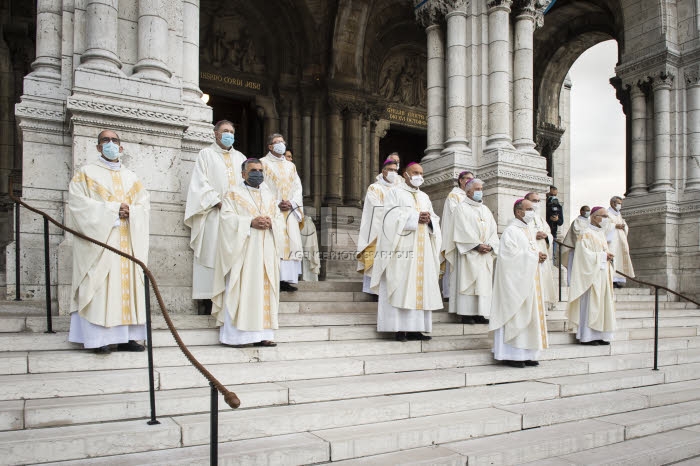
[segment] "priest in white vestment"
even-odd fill
[[[483,202],[483,182],[479,179],[472,179],[465,186],[467,198],[454,210],[452,234],[445,247],[445,258],[450,263],[449,312],[462,316],[462,322],[468,324],[487,324],[491,306],[494,259],[497,255],[499,242],[496,222],[491,212]]]
[[[211,303],[214,268],[219,227],[220,210],[225,194],[242,181],[240,168],[246,157],[232,147],[235,139],[233,123],[223,120],[216,124],[214,130],[215,142],[210,146],[200,151],[194,166],[189,186],[185,211],[185,225],[191,229],[190,246],[193,250],[192,298],[196,300],[205,300],[200,307],[200,313],[208,314]]]
[[[540,206],[542,206],[541,200],[539,194],[530,191],[524,198],[532,203],[532,207],[536,214],[532,222],[528,224],[533,231],[539,251],[551,259],[553,250],[554,239],[549,226],[541,214]],[[540,284],[542,288],[545,303],[550,306],[558,301],[558,294],[555,285],[551,260],[540,263],[540,269],[541,277]]]
[[[389,190],[397,185],[396,180],[400,178],[397,173],[398,165],[394,160],[388,158],[383,165],[382,172],[377,175],[375,182],[368,187],[363,208],[361,223],[356,255],[357,259],[357,271],[363,274],[363,292],[375,295],[370,288],[378,238],[381,233],[384,216],[384,199]]]
[[[580,214],[571,224],[563,241],[563,243],[568,247],[562,247],[562,264],[566,264],[567,272],[567,284],[570,284],[571,270],[575,253],[575,244],[578,236],[587,228],[590,223],[590,207],[584,204],[580,209]]]
[[[397,341],[418,340],[430,340],[429,336],[422,334],[432,330],[432,311],[444,308],[439,287],[439,256],[441,237],[438,217],[434,212],[429,197],[419,189],[423,181],[423,170],[419,164],[413,163],[407,166],[404,172],[404,183],[388,191],[384,199],[384,217],[377,241],[377,252],[373,267],[371,289],[379,295],[377,326],[378,332],[396,332]]]
[[[467,182],[475,177],[471,171],[464,171],[459,174],[457,181],[457,186],[453,188],[446,198],[441,219],[442,243],[441,260],[441,264],[444,264],[444,272],[442,278],[442,289],[443,297],[449,298],[450,265],[445,259],[445,245],[451,243],[453,224],[452,218],[454,211],[458,205],[466,199],[465,187]]]
[[[494,283],[490,322],[490,330],[495,331],[493,348],[494,358],[512,367],[538,366],[539,351],[548,347],[545,301],[543,283],[542,264],[547,262],[547,254],[540,250],[532,224],[535,218],[539,216],[534,209],[534,203],[526,199],[517,200],[514,206],[514,218],[503,232],[500,241]]]
[[[606,233],[609,224],[608,211],[602,207],[594,207],[591,211],[590,224],[578,237],[575,245],[576,251],[573,261],[570,287],[569,292],[568,319],[577,329],[576,336],[580,343],[586,345],[610,345],[615,327],[615,308],[612,282],[614,271],[612,263],[615,256],[608,249]]]
[[[630,250],[628,240],[629,227],[621,215],[622,202],[622,198],[618,196],[613,196],[610,201],[610,206],[608,210],[610,221],[609,229],[607,235],[610,251],[615,256],[614,265],[615,270],[623,273],[631,277],[635,276],[630,254]],[[626,281],[625,277],[616,273],[613,278],[613,284],[615,288],[622,288]]]
[[[278,326],[279,294],[279,257],[283,239],[284,219],[275,197],[263,183],[263,165],[259,159],[249,159],[243,164],[242,177],[244,181],[226,194],[221,209],[213,288],[214,292],[212,314],[220,327],[220,340],[222,344],[238,347],[251,345],[268,347],[275,346],[273,332]]]
[[[71,314],[69,341],[82,344],[100,354],[109,354],[115,343],[118,351],[143,351],[145,347],[135,341],[146,339],[146,309],[143,271],[135,263],[75,236],[73,243],[73,263],[70,310]],[[150,206],[149,195],[135,174],[121,164],[122,147],[118,136],[114,131],[106,130],[99,134],[97,147],[100,157],[78,169],[70,183],[65,223],[73,229],[148,263]]]
[[[401,163],[400,162],[400,156],[398,152],[393,152],[388,155],[387,160],[393,160],[396,164],[396,168],[398,176],[393,178],[393,182],[394,186],[397,186],[404,183],[404,178],[400,174]]]
[[[300,222],[304,221],[302,185],[294,164],[285,159],[286,144],[281,134],[276,133],[269,136],[268,141],[269,152],[261,160],[263,164],[265,183],[272,192],[276,199],[285,219],[284,235],[280,240],[283,246],[280,262],[280,291],[296,291],[297,287],[292,286],[298,282],[298,278],[302,271],[302,263],[303,251]]]

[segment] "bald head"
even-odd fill
[[[591,213],[590,218],[591,223],[599,228],[603,222],[603,220],[608,218],[608,213],[607,209],[603,208],[600,208]]]

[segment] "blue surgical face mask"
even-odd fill
[[[119,157],[120,151],[120,146],[111,141],[110,142],[102,144],[102,155],[107,159],[111,161],[117,160]]]
[[[229,148],[234,144],[235,137],[233,133],[226,132],[221,135],[221,139],[220,140],[223,146]]]
[[[479,202],[482,200],[483,196],[483,191],[474,191],[473,196],[473,200]]]

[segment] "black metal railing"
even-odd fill
[[[211,388],[210,395],[211,399],[210,428],[211,435],[210,442],[210,464],[216,465],[218,461],[218,393],[222,394],[226,403],[233,409],[240,407],[240,400],[234,392],[230,391],[213,376],[193,355],[182,340],[169,315],[152,272],[148,268],[141,260],[109,245],[101,242],[68,227],[54,219],[46,213],[25,203],[13,193],[13,182],[10,178],[9,187],[9,196],[14,204],[15,212],[15,300],[21,301],[20,286],[21,255],[20,250],[20,206],[42,217],[43,221],[46,315],[47,323],[46,333],[54,333],[51,308],[51,287],[49,225],[51,223],[60,229],[86,241],[90,242],[129,260],[139,266],[144,274],[146,313],[147,348],[150,404],[150,419],[147,423],[151,425],[159,424],[156,415],[155,388],[150,297],[150,287],[152,287],[166,324],[178,346],[188,360],[207,380]]]
[[[654,301],[654,363],[653,370],[658,370],[658,356],[659,334],[659,291],[662,290],[668,293],[672,294],[693,304],[700,308],[700,303],[691,298],[664,286],[644,281],[628,275],[616,270],[615,273],[644,286],[651,287],[653,290],[655,298]],[[557,240],[554,241],[558,246],[558,257],[559,261],[558,265],[559,273],[559,301],[562,302],[562,291],[563,287],[562,280],[562,246],[573,250],[576,247],[567,245]]]

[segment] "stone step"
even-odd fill
[[[539,367],[529,367],[524,369],[507,367],[502,365],[481,366],[451,369],[452,371],[466,373],[466,385],[470,386],[517,382],[548,377],[559,377],[568,375],[583,374],[587,374],[588,369],[586,363],[581,363],[575,360],[568,360],[564,361],[541,361]]]
[[[345,279],[337,281],[331,280],[312,282],[301,281],[297,284],[293,285],[298,288],[298,292],[314,291],[321,292],[335,291],[336,292],[362,292],[362,288],[363,284],[362,280],[351,280]],[[294,293],[282,292],[288,294],[292,294]]]
[[[613,414],[643,409],[649,405],[646,397],[640,394],[615,392],[600,393],[533,402],[529,402],[503,406],[499,408],[522,416],[522,428],[526,429],[588,419]]]
[[[135,393],[123,393],[28,400],[24,404],[24,418],[27,428],[45,427],[143,418],[150,417],[149,392],[137,392]],[[195,389],[169,390],[155,391],[157,416],[167,416],[208,412],[210,408],[210,388],[197,388]],[[270,383],[229,386],[227,388],[237,394],[241,400],[244,409],[267,406],[288,404],[288,389],[279,385]],[[219,411],[231,410],[219,394]],[[23,411],[20,405],[20,418]]]
[[[406,450],[390,453],[346,460],[331,462],[332,466],[383,466],[390,465],[413,466],[464,466],[465,462],[465,458],[459,454],[445,448],[437,446],[426,447]]]
[[[637,369],[633,370],[568,376],[552,378],[538,379],[542,382],[555,384],[560,387],[560,397],[566,397],[595,393],[607,392],[621,389],[660,384],[664,383],[665,374],[661,371],[653,371],[646,369]]]
[[[369,424],[409,418],[409,402],[389,397],[374,398],[337,401],[318,403],[262,408],[251,410],[230,410],[219,414],[219,440],[223,442],[311,431],[316,430]],[[209,426],[210,420],[208,414],[198,414],[172,418],[182,428],[182,442],[184,446],[209,444]]]
[[[654,341],[650,339],[648,340],[640,340],[612,341],[610,348],[611,354],[647,353],[653,352],[654,348]],[[664,351],[700,348],[700,337],[682,337],[680,338],[667,338],[659,339],[659,351]]]
[[[210,365],[206,367],[222,384],[227,385],[272,382],[363,375],[363,362],[357,359],[345,358],[334,358],[332,359],[316,359],[293,361],[285,361],[233,364]],[[165,367],[157,370],[162,390],[203,387],[207,385],[206,381],[192,366],[184,366],[180,367]]]
[[[346,377],[342,379],[329,378],[288,382],[279,383],[289,389],[289,403],[304,403],[376,396],[392,394],[420,392],[446,389],[465,386],[465,376],[461,373],[452,372],[448,370],[429,370],[418,372],[406,372],[399,374],[381,374]]]
[[[329,457],[328,444],[309,433],[301,433],[257,439],[253,439],[233,442],[218,443],[218,459],[220,464],[270,465],[279,464],[282,460],[285,465],[300,465],[315,464],[328,461]],[[71,465],[118,466],[146,465],[153,466],[175,466],[206,465],[210,464],[210,452],[209,445],[158,450],[141,453],[136,453],[49,464],[67,466]]]
[[[649,386],[625,390],[622,392],[638,394],[647,397],[648,401],[650,407],[662,406],[685,402],[689,401],[700,400],[700,380],[692,380],[688,381],[672,383],[667,383],[660,385]]]
[[[24,401],[20,400],[15,400],[13,401],[0,401],[0,431],[17,430],[24,428],[24,419],[23,415]]]
[[[486,386],[480,386],[443,390],[439,392],[426,392],[391,396],[409,402],[411,417],[430,416],[440,414],[446,414],[483,408],[552,399],[558,397],[558,390],[556,386],[537,382],[527,381]]]
[[[681,403],[618,414],[600,417],[599,420],[624,427],[625,431],[625,439],[629,439],[641,437],[695,425],[700,423],[700,401],[691,401],[689,402]]]
[[[364,302],[371,302],[374,296],[358,291],[304,291],[300,290],[296,292],[286,292],[280,293],[280,302],[312,302],[335,303]],[[374,309],[378,305],[374,302]]]
[[[450,451],[454,451],[467,458],[467,464],[471,466],[492,465],[504,466],[509,465],[516,465],[586,450],[620,442],[624,440],[624,428],[594,420],[583,420],[549,427],[545,427],[446,444],[440,446]]]
[[[664,328],[685,328],[697,330],[697,326],[700,325],[700,315],[695,316],[675,317],[664,317],[659,319],[659,326],[660,330]],[[616,325],[618,329],[636,329],[649,331],[651,330],[653,336],[653,330],[655,326],[654,318],[631,318],[617,319]]]
[[[21,352],[0,353],[0,375],[22,374],[27,372],[27,363],[28,353],[20,351]]]
[[[365,374],[378,374],[394,372],[404,372],[424,370],[443,369],[461,367],[468,367],[494,364],[493,355],[489,349],[434,352],[369,356],[363,357]]]
[[[507,432],[520,430],[520,416],[493,408],[487,408],[470,411],[377,423],[370,425],[321,430],[311,433],[330,443],[331,453],[331,460],[335,461],[428,446]]]
[[[78,372],[69,372],[37,375],[29,374],[0,376],[0,400],[11,400],[45,398],[79,396],[98,394],[138,392],[148,391],[148,372],[143,369],[132,369],[128,370],[117,370]],[[190,377],[201,379],[204,385],[205,379],[197,372]],[[159,375],[157,370],[154,375],[156,388],[159,383]]]
[[[580,361],[587,362],[589,366],[589,373],[608,372],[647,368],[653,368],[654,357],[652,353],[631,353],[627,354],[608,356],[604,356],[580,359]],[[679,354],[690,350],[680,350],[676,351],[660,351],[658,362],[659,366],[665,366],[679,364]]]
[[[168,448],[180,447],[180,427],[169,418],[162,418],[159,425],[150,426],[143,421],[132,421],[39,429],[29,429],[21,431],[0,432],[0,456],[4,464],[28,464],[86,458]]]
[[[593,465],[611,464],[625,466],[653,466],[671,463],[700,455],[700,436],[697,431],[692,431],[688,429],[681,429],[623,442],[591,449],[580,452],[562,456],[552,461],[531,463],[550,466]]]
[[[664,367],[663,371],[665,375],[665,382],[669,383],[685,381],[689,380],[700,379],[700,363],[692,363],[688,364],[681,364],[673,366]]]
[[[26,327],[26,317],[20,316],[0,316],[0,333],[12,333],[25,331]]]

